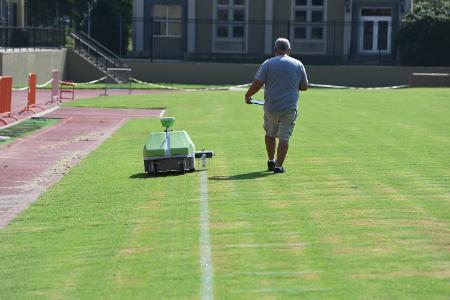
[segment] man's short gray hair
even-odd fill
[[[275,42],[275,48],[279,50],[280,51],[286,52],[291,49],[289,40],[285,38],[278,38]]]

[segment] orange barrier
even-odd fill
[[[25,112],[30,112],[34,113],[36,112],[32,109],[34,108],[38,108],[44,110],[46,108],[39,106],[36,105],[36,90],[37,78],[36,74],[32,73],[29,73],[28,82],[28,90],[27,105],[23,110],[19,112],[19,115]]]
[[[72,81],[60,81],[60,100],[65,99],[75,100],[75,83]],[[63,94],[69,94],[69,97],[67,98],[64,97]]]
[[[12,86],[12,77],[10,76],[4,76],[0,77],[0,122],[6,125],[7,123],[6,119],[9,118],[17,120],[17,118],[11,115],[11,108]]]

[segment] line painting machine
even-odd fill
[[[165,117],[160,119],[162,126],[166,129],[162,132],[150,133],[143,150],[143,154],[145,170],[150,176],[157,176],[162,173],[177,171],[182,174],[195,171],[195,159],[197,159],[202,168],[206,168],[206,161],[214,156],[213,151],[195,151],[195,146],[191,139],[186,131],[171,131],[176,119],[172,117]]]

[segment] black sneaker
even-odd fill
[[[275,166],[275,162],[274,161],[270,161],[270,159],[267,163],[268,171],[274,171]]]
[[[285,171],[286,170],[282,167],[279,167],[275,166],[273,170],[275,174],[276,173],[284,173]]]

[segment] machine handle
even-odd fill
[[[197,151],[199,152],[195,152],[195,158],[212,158],[214,156],[214,152],[212,151]]]

